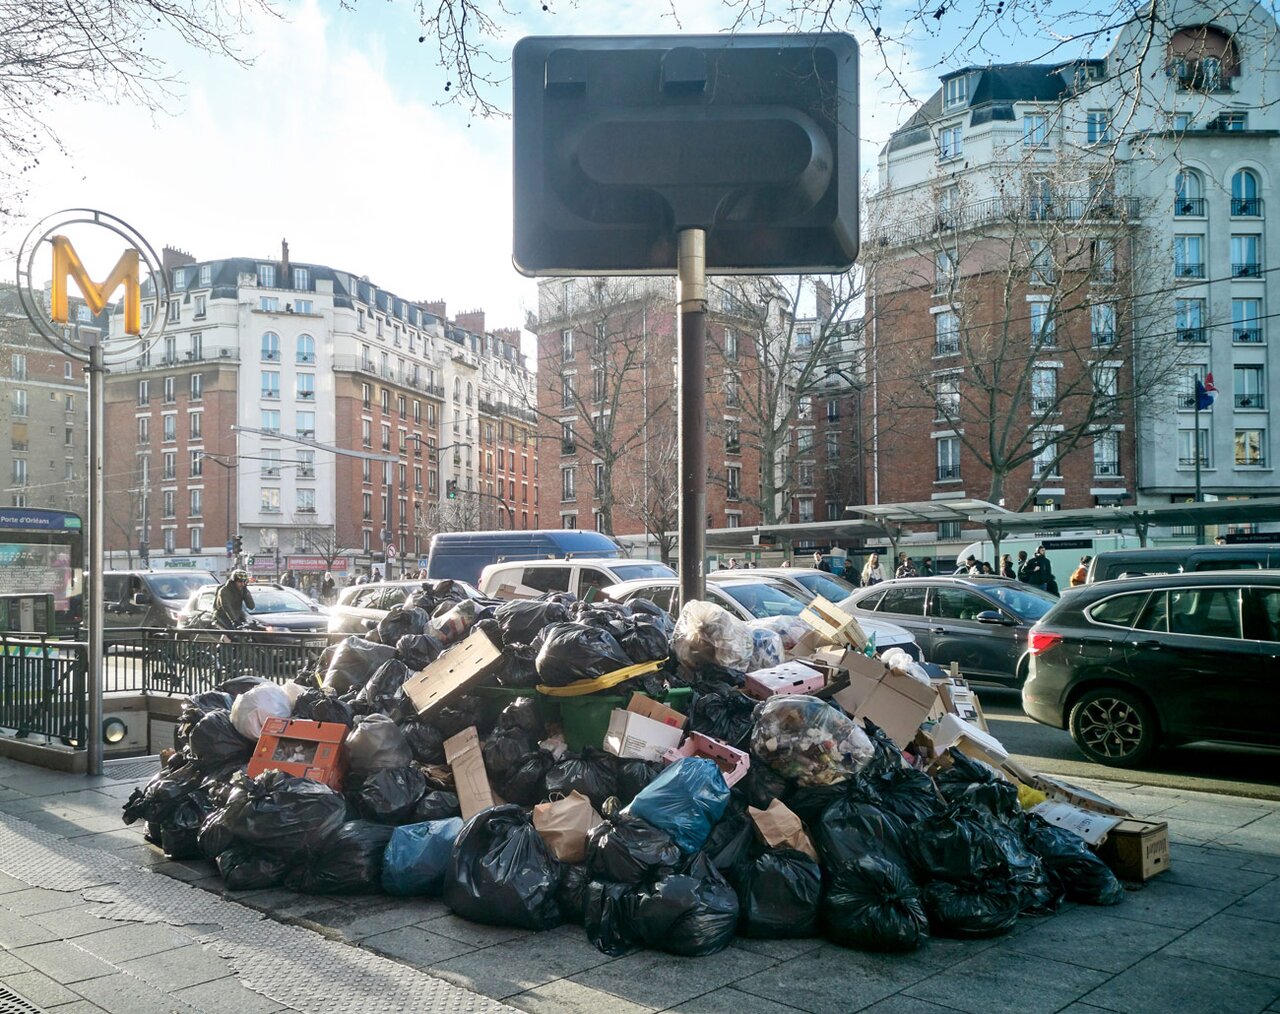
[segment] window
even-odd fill
[[[262,513],[279,513],[281,509],[280,489],[265,488],[261,490],[260,508]]]
[[[876,611],[901,615],[916,616],[924,616],[927,589],[923,587],[902,587],[898,588],[890,588],[883,596],[875,607]]]
[[[942,293],[948,291],[956,282],[958,278],[957,263],[954,257],[946,251],[936,253],[935,260],[935,293]]]
[[[840,408],[838,400],[830,399],[826,403],[826,419],[829,424],[833,424],[838,422],[840,417]]]
[[[260,287],[270,288],[275,287],[276,279],[275,266],[272,264],[257,264],[257,280]]]
[[[1032,346],[1041,348],[1054,346],[1055,342],[1055,322],[1051,312],[1051,304],[1045,300],[1039,300],[1028,304]]]
[[[315,401],[315,375],[307,373],[299,373],[296,378],[297,389],[296,393],[298,400],[311,401]]]
[[[163,362],[168,365],[177,361],[177,340],[175,336],[166,335],[163,340]]]
[[[263,410],[261,413],[261,429],[265,431],[268,435],[279,435],[281,426],[281,413],[277,410]]]
[[[569,409],[573,407],[574,403],[574,374],[567,374],[562,377],[562,408]]]
[[[740,408],[740,398],[736,376],[727,376],[724,381],[725,401],[725,407],[733,409]]]
[[[162,545],[164,553],[174,553],[176,550],[176,529],[172,528],[165,528],[162,533]]]
[[[959,354],[960,346],[956,314],[949,310],[935,314],[935,355],[940,356]]]
[[[1057,369],[1051,368],[1033,368],[1031,378],[1032,410],[1034,414],[1041,415],[1052,411],[1056,408],[1057,396]]]
[[[562,482],[562,494],[561,498],[562,502],[576,500],[575,485],[575,468],[565,468],[561,470]]]
[[[960,411],[960,394],[957,377],[953,376],[946,376],[938,379],[936,383],[935,401],[938,417],[942,419],[954,418]]]
[[[813,345],[813,338],[812,329],[808,327],[802,327],[796,329],[796,348],[803,350],[811,349]]]
[[[1092,365],[1092,375],[1095,397],[1102,412],[1115,408],[1107,402],[1114,402],[1118,395],[1118,383],[1119,367],[1104,363]]]
[[[261,358],[265,361],[279,361],[280,357],[280,340],[279,335],[274,332],[268,331],[263,334],[261,349]]]
[[[259,297],[259,307],[260,311],[273,313],[278,312],[279,306],[279,301],[278,297]]]
[[[391,450],[391,433],[390,426],[386,424],[381,424],[381,445],[383,450]]]
[[[962,153],[962,125],[944,127],[940,132],[938,142],[940,161],[959,157]]]
[[[1024,114],[1023,121],[1023,147],[1037,147],[1045,145],[1048,139],[1048,117],[1043,114]]]
[[[813,453],[814,447],[815,431],[812,429],[804,428],[797,430],[797,443],[796,445],[798,454],[809,454]]]
[[[1110,123],[1111,115],[1109,110],[1088,110],[1087,115],[1087,140],[1089,144],[1098,144],[1110,141]]]
[[[730,329],[726,329],[724,337],[724,353],[726,360],[732,361],[736,361],[739,355],[738,346],[738,341],[736,333]]]
[[[797,419],[803,421],[808,421],[812,420],[813,414],[813,399],[807,398],[802,398],[797,401]]]
[[[295,267],[293,270],[293,288],[298,289],[305,290],[309,288],[309,270],[304,267]]]
[[[1045,220],[1051,213],[1054,205],[1052,186],[1048,178],[1044,176],[1037,175],[1029,178],[1027,183],[1028,213],[1032,220]]]
[[[171,414],[162,416],[162,432],[164,441],[172,441],[176,440],[176,416]]]
[[[737,454],[741,453],[740,425],[737,420],[725,420],[725,453],[730,454]]]
[[[1232,315],[1233,341],[1239,343],[1262,343],[1261,319],[1262,302],[1259,298],[1232,299]]]
[[[203,384],[203,374],[193,373],[190,377],[190,400],[194,401],[198,401],[202,400]]]
[[[189,414],[189,436],[191,440],[198,440],[202,438],[202,424],[203,412],[193,412]]]
[[[810,523],[814,521],[815,517],[815,498],[811,496],[799,496],[797,500],[798,519],[800,523]]]
[[[25,486],[27,482],[27,461],[24,459],[14,458],[12,464],[12,468],[13,484],[21,486]]]
[[[1171,126],[1172,130],[1179,133],[1187,131],[1191,128],[1191,118],[1189,113],[1175,113],[1172,115]]]
[[[212,270],[211,265],[202,265],[199,270],[199,284],[202,286],[208,286],[211,284]]]
[[[1249,428],[1251,429],[1236,429],[1234,437],[1235,457],[1235,465],[1240,466],[1263,466],[1267,465],[1265,430],[1261,429]]]
[[[176,323],[180,321],[180,301],[175,299],[169,301],[168,305],[167,318],[167,323]]]
[[[1175,235],[1174,240],[1175,268],[1175,276],[1179,278],[1203,278],[1205,271],[1203,256],[1203,237],[1198,235]]]
[[[962,75],[946,80],[943,85],[943,108],[947,109],[964,104],[967,100],[967,88],[968,80],[966,76]]]
[[[261,378],[261,397],[265,399],[278,400],[280,396],[280,375],[278,371],[262,371]]]
[[[1171,634],[1238,639],[1242,636],[1239,606],[1240,590],[1236,588],[1214,587],[1172,590],[1168,592],[1168,629]]]
[[[573,454],[576,450],[576,439],[572,421],[561,421],[562,431],[561,438],[562,454]]]
[[[605,371],[602,367],[596,366],[592,368],[593,391],[593,403],[599,404],[606,400],[607,388],[607,384]]]
[[[194,518],[202,516],[202,506],[203,490],[196,489],[190,491],[190,505],[189,516]]]
[[[1216,122],[1220,130],[1231,132],[1243,131],[1247,130],[1247,112],[1223,112],[1218,115]]]
[[[1256,234],[1233,234],[1231,240],[1232,276],[1238,278],[1261,278],[1261,236]]]
[[[563,329],[561,335],[561,360],[566,362],[574,360],[574,346],[573,331],[570,329]]]
[[[1094,346],[1108,346],[1114,344],[1116,339],[1116,309],[1114,304],[1108,303],[1091,305],[1091,341]]]
[[[936,475],[936,481],[946,481],[960,478],[960,441],[958,437],[939,437],[936,442],[936,458],[937,462]]]
[[[930,616],[942,619],[965,621],[976,621],[978,614],[991,609],[991,605],[977,594],[962,588],[946,587],[938,587],[933,590],[933,596],[929,612]]]
[[[1033,462],[1033,472],[1036,477],[1041,478],[1057,475],[1057,446],[1056,439],[1052,433],[1042,432],[1035,435],[1035,441],[1038,445]]]
[[[310,364],[315,362],[315,342],[313,336],[306,334],[298,336],[296,354],[296,362],[303,364]]]
[[[1176,299],[1175,304],[1175,323],[1176,341],[1185,344],[1199,344],[1207,341],[1204,327],[1205,299]]]
[[[726,499],[730,501],[738,501],[742,498],[741,475],[741,467],[737,466],[728,466],[726,469]]]
[[[297,510],[301,513],[316,513],[315,500],[315,489],[297,489]]]
[[[1265,407],[1264,366],[1252,365],[1235,365],[1233,372],[1234,402],[1237,409],[1260,409]]]
[[[1195,386],[1197,381],[1204,382],[1207,372],[1207,367],[1202,364],[1192,366],[1182,371],[1178,378],[1179,395],[1180,407],[1187,409],[1193,409],[1196,403]]]
[[[189,542],[192,553],[199,553],[203,551],[202,528],[198,527],[189,528]]]
[[[25,354],[15,354],[11,354],[11,370],[14,380],[24,381],[28,379],[27,359]]]
[[[170,518],[176,516],[176,492],[172,490],[165,490],[162,496],[162,511],[163,517]]]
[[[1201,217],[1205,215],[1205,202],[1203,194],[1203,180],[1199,173],[1194,170],[1182,168],[1175,177],[1175,194],[1174,211],[1175,217]]]
[[[594,498],[598,499],[602,497],[605,482],[605,478],[604,474],[605,466],[601,463],[594,464],[593,487],[593,494]]]
[[[1237,217],[1255,217],[1261,215],[1261,206],[1258,177],[1252,170],[1242,169],[1233,174],[1231,185],[1232,192],[1231,203],[1231,215]]]
[[[149,417],[138,417],[138,443],[143,444],[149,443]]]
[[[173,452],[164,452],[161,459],[162,463],[162,481],[171,481],[176,479],[176,454]]]
[[[205,318],[207,314],[207,297],[203,295],[196,295],[194,298],[194,319],[201,319]]]
[[[1196,431],[1192,428],[1179,428],[1178,433],[1178,463],[1180,467],[1194,468],[1196,461]],[[1202,426],[1199,431],[1199,457],[1201,466],[1205,468],[1211,467],[1211,443],[1208,429]]]
[[[1118,455],[1118,434],[1114,432],[1100,433],[1094,437],[1093,446],[1094,475],[1100,477],[1114,477],[1120,475],[1120,467]]]
[[[380,390],[380,402],[382,413],[390,413],[390,391],[387,387]]]

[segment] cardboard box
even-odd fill
[[[792,648],[788,650],[784,649],[784,654],[788,660],[804,659],[816,652],[823,644],[822,635],[816,630],[809,628],[804,635],[797,639]]]
[[[683,735],[682,729],[647,717],[629,709],[613,709],[610,718],[609,726],[603,741],[603,747],[605,751],[621,758],[631,758],[653,761],[662,760],[667,752],[679,746]]]
[[[1105,840],[1097,849],[1097,853],[1121,879],[1140,882],[1148,880],[1169,868],[1170,859],[1167,823],[1123,818],[1109,832]]]
[[[501,661],[501,651],[482,630],[474,630],[467,638],[452,647],[404,683],[404,691],[419,715],[424,715],[452,696],[479,682],[491,668]]]
[[[1064,802],[1097,813],[1124,818],[1132,818],[1131,812],[1090,791],[1070,784],[1055,777],[1041,774],[1033,774],[1027,779],[1019,779],[1031,787],[1043,792],[1051,801]]]
[[[247,772],[252,778],[268,770],[275,770],[323,783],[338,791],[342,791],[347,765],[345,739],[348,727],[340,723],[319,723],[311,720],[270,718],[265,723],[252,757],[247,766]]]
[[[850,686],[834,695],[835,702],[854,718],[868,718],[901,747],[912,742],[921,724],[927,717],[936,700],[936,692],[932,685],[924,683],[899,670],[888,669],[882,662],[847,652],[843,663],[850,675]]]
[[[822,689],[826,683],[826,676],[816,668],[799,661],[791,661],[772,667],[755,671],[747,674],[743,688],[744,693],[757,700],[763,700],[771,696],[783,694],[809,694]]]
[[[657,701],[645,694],[637,692],[632,694],[626,710],[656,722],[682,730],[684,729],[687,719],[685,715]]]
[[[976,693],[965,680],[957,678],[950,678],[933,683],[938,695],[938,701],[930,716],[936,720],[943,714],[951,714],[975,725],[984,731],[989,731],[981,705]]]
[[[818,633],[823,643],[839,645],[849,645],[861,650],[867,648],[868,638],[856,618],[821,596],[816,596],[800,614],[800,618]]]
[[[694,732],[689,734],[683,745],[666,753],[663,758],[669,763],[673,763],[685,757],[704,757],[713,760],[720,769],[728,786],[732,787],[746,775],[750,764],[749,754],[700,733]]]
[[[468,820],[477,813],[496,804],[485,768],[477,729],[473,726],[446,740],[444,746],[446,760],[452,771],[463,819]]]
[[[1092,846],[1100,844],[1111,830],[1121,821],[1117,818],[1082,809],[1063,802],[1046,801],[1032,808],[1032,812],[1037,814],[1049,823],[1070,831]]]

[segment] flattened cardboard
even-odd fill
[[[477,729],[473,726],[446,740],[444,746],[446,760],[452,771],[463,819],[468,820],[477,813],[496,804],[485,768]]]
[[[809,628],[801,637],[797,638],[791,650],[784,649],[784,655],[789,660],[799,659],[803,660],[818,650],[823,642],[821,634],[816,630]]]
[[[1139,882],[1148,880],[1169,868],[1170,858],[1167,823],[1134,819],[1122,819],[1108,834],[1106,839],[1097,850],[1097,854],[1121,879]]]
[[[834,699],[853,718],[868,718],[884,731],[894,742],[902,746],[910,743],[936,701],[936,692],[932,685],[924,683],[899,670],[889,669],[883,663],[867,659],[860,663],[855,657],[850,662],[850,687],[835,694]]]
[[[1079,808],[1102,814],[1124,818],[1132,818],[1132,813],[1097,794],[1048,775],[1036,774],[1024,783],[1043,792],[1052,801],[1066,802]]]
[[[653,761],[662,760],[667,751],[678,747],[683,736],[682,729],[650,718],[631,710],[614,709],[611,714],[609,726],[603,741],[603,747],[605,751],[621,758],[631,758]]]
[[[425,715],[453,695],[462,691],[481,680],[489,670],[501,660],[501,652],[486,633],[475,629],[464,641],[452,647],[404,683],[404,691],[419,715]]]
[[[1036,813],[1049,823],[1070,831],[1092,846],[1100,844],[1111,830],[1121,821],[1117,818],[1085,810],[1067,803],[1050,801],[1036,805],[1031,812]]]
[[[685,715],[665,705],[642,693],[633,693],[626,710],[644,717],[650,720],[682,730],[685,726],[687,719]]]

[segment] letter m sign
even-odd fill
[[[53,254],[51,317],[54,322],[64,324],[68,322],[67,282],[69,277],[74,280],[85,301],[93,313],[99,314],[105,309],[108,299],[117,288],[124,285],[124,331],[135,336],[141,333],[139,258],[138,250],[132,247],[123,252],[108,276],[100,286],[91,279],[69,239],[58,234],[51,238]]]

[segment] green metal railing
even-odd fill
[[[0,734],[78,748],[84,748],[87,722],[87,644],[82,641],[5,634],[0,636]]]

